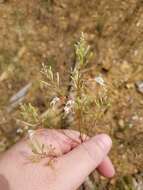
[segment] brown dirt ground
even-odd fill
[[[137,81],[143,80],[143,0],[116,0],[112,1],[104,0],[92,0],[88,1],[82,0],[22,0],[8,0],[0,4],[0,126],[1,130],[0,135],[0,150],[2,151],[20,138],[16,133],[17,126],[13,120],[19,113],[19,108],[15,109],[7,115],[5,109],[8,106],[10,97],[30,81],[34,84],[27,96],[25,101],[33,102],[36,106],[40,107],[41,112],[46,109],[46,99],[37,84],[41,76],[40,74],[41,62],[48,62],[62,73],[64,70],[72,65],[73,49],[73,45],[79,37],[81,32],[84,32],[87,40],[93,49],[94,55],[93,63],[95,68],[91,73],[92,77],[102,72],[102,74],[114,93],[112,99],[112,106],[106,115],[105,118],[98,122],[95,132],[105,132],[111,135],[113,140],[113,147],[111,157],[116,167],[117,173],[116,178],[106,183],[107,187],[103,186],[97,189],[123,189],[127,190],[132,189],[125,184],[130,182],[125,178],[137,178],[138,184],[143,181],[141,175],[143,172],[143,94],[139,93],[135,85]]]

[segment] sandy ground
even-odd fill
[[[8,112],[10,98],[26,85],[32,82],[33,84],[25,98],[24,102],[31,102],[39,108],[42,113],[46,108],[46,98],[43,92],[39,88],[38,81],[41,77],[40,71],[42,62],[48,63],[62,73],[66,69],[71,67],[73,60],[73,45],[79,38],[81,32],[83,32],[94,53],[94,57],[93,64],[95,68],[91,73],[92,76],[102,75],[114,93],[112,97],[112,105],[103,119],[98,121],[98,126],[95,130],[95,133],[101,132],[105,132],[111,135],[113,140],[113,147],[111,157],[116,167],[117,172],[117,176],[109,182],[104,179],[101,180],[99,189],[119,189],[127,190],[131,189],[143,190],[142,180],[143,166],[143,93],[138,90],[136,83],[143,81],[143,1],[139,0],[116,0],[112,1],[104,0],[92,0],[88,1],[82,0],[22,0],[5,0],[0,3],[0,130],[0,150],[1,152],[21,138],[16,132],[18,127],[15,121],[19,114],[19,108],[17,107]],[[137,181],[138,187],[132,187],[132,180]]]

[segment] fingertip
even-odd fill
[[[103,175],[105,177],[112,178],[115,174],[115,169],[110,159],[108,158],[110,157],[106,157],[106,159],[97,167],[99,168],[97,168],[101,175]]]
[[[69,181],[72,185],[72,188],[70,189],[77,189],[78,186],[82,184],[86,177],[100,165],[104,160],[107,156],[112,144],[112,140],[111,139],[108,135],[104,134],[102,134],[93,137],[82,143],[78,146],[68,153],[62,156],[59,160],[60,169],[63,173],[63,170],[66,174],[66,183],[69,184]],[[108,175],[111,176],[111,174]],[[106,170],[105,173],[106,175]]]

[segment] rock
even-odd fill
[[[143,94],[143,81],[138,81],[137,83],[136,81],[136,86],[138,91]]]
[[[134,115],[133,117],[132,115],[132,120],[134,121],[138,121],[140,119],[138,115]]]
[[[134,88],[134,84],[132,83],[127,83],[126,86],[127,89],[133,89]]]
[[[97,76],[97,78],[96,76],[94,80],[97,81],[95,82],[102,86],[106,85],[105,84],[105,81],[104,80],[101,76]]]
[[[116,138],[120,140],[125,140],[125,137],[123,133],[121,132],[116,132],[115,134],[115,138]]]
[[[120,119],[118,122],[118,125],[121,126],[119,127],[123,129],[125,125],[124,120]]]
[[[103,61],[102,65],[102,69],[107,72],[111,69],[112,66],[111,61],[106,62],[108,61]]]
[[[7,70],[3,72],[0,76],[0,82],[2,82],[8,78],[11,72],[12,73],[14,71],[14,67],[15,66],[11,65],[7,68]]]
[[[29,83],[25,86],[20,89],[17,93],[10,98],[10,103],[13,103],[17,101],[26,95],[26,94],[31,87],[32,85],[31,81],[30,83]]]
[[[6,111],[9,113],[23,101],[26,95],[30,89],[32,85],[31,81],[30,83],[29,83],[25,86],[21,88],[18,92],[11,97],[9,101],[9,105],[7,106]]]

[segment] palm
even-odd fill
[[[42,145],[44,145],[44,149],[40,149],[40,146],[34,153],[29,144],[29,138],[25,138],[19,143],[9,150],[1,157],[0,164],[0,185],[3,190],[43,190],[73,190],[79,187],[83,182],[88,175],[98,166],[99,171],[104,175],[110,177],[114,174],[114,170],[112,165],[110,161],[106,156],[111,146],[110,138],[105,135],[100,135],[92,138],[81,144],[80,134],[78,132],[69,130],[44,130],[38,130],[34,136],[38,142]],[[99,140],[101,137],[107,140],[107,147],[102,144]],[[42,153],[44,154],[42,157]]]

